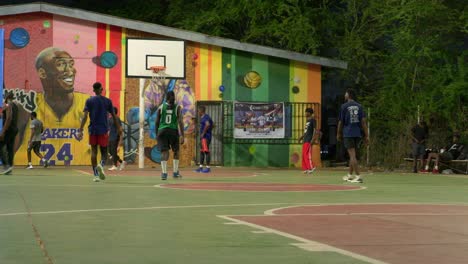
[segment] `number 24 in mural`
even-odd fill
[[[66,165],[70,165],[72,160],[73,160],[73,156],[71,152],[71,144],[69,143],[65,143],[56,154],[56,159],[59,161],[63,161],[65,166]],[[54,155],[56,152],[55,146],[51,144],[42,144],[41,147],[41,152],[45,152],[44,157],[49,163],[49,165],[56,165],[56,160],[52,159]]]

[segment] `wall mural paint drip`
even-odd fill
[[[195,99],[194,92],[186,80],[167,79],[163,80],[159,80],[152,81],[146,81],[144,93],[145,109],[145,118],[144,125],[145,133],[150,138],[156,140],[155,123],[157,116],[157,110],[161,104],[165,102],[165,96],[168,91],[174,91],[176,98],[176,103],[182,106],[182,113],[185,133],[190,134],[194,132],[195,126],[192,120],[195,116]],[[139,107],[132,107],[127,113],[127,118],[128,124],[124,125],[125,132],[124,139],[126,152],[125,154],[130,162],[136,161],[139,136],[138,130],[139,124]],[[145,147],[145,156],[154,162],[159,163],[161,154],[156,141],[154,145],[149,147]]]

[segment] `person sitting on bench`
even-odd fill
[[[455,133],[452,138],[452,143],[445,148],[439,149],[441,150],[437,152],[433,152],[429,153],[426,164],[425,169],[420,172],[424,173],[428,173],[432,158],[436,161],[434,163],[434,167],[431,173],[438,174],[439,172],[439,161],[445,162],[449,162],[453,160],[457,160],[460,159],[463,153],[464,145],[460,141],[460,134]]]

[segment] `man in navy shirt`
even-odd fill
[[[206,107],[201,105],[198,109],[198,113],[200,117],[200,145],[201,143],[200,152],[200,163],[199,168],[195,172],[210,173],[210,153],[209,146],[211,142],[212,136],[212,132],[213,122],[210,116],[206,112]],[[206,157],[206,167],[207,168],[203,169],[203,165]]]
[[[348,152],[350,158],[349,165],[349,171],[348,175],[343,177],[343,180],[353,182],[362,183],[363,181],[360,176],[356,154],[356,150],[359,146],[362,138],[361,132],[364,132],[364,140],[367,145],[368,141],[368,130],[366,120],[366,116],[361,105],[355,101],[355,93],[352,89],[348,89],[345,94],[345,101],[347,102],[342,105],[339,115],[339,119],[337,135],[337,140],[340,141],[344,138],[344,145]],[[355,172],[355,176],[353,176],[353,171]]]
[[[109,113],[111,114],[119,135],[122,137],[122,128],[116,117],[111,100],[102,95],[103,88],[100,82],[93,83],[93,90],[96,95],[91,97],[86,101],[84,111],[84,118],[82,119],[80,127],[78,131],[78,140],[83,139],[83,129],[89,114],[90,122],[88,129],[89,135],[89,142],[91,146],[92,153],[91,154],[91,160],[94,176],[94,181],[97,182],[105,179],[105,175],[103,167],[107,158],[108,154],[107,155],[108,135],[109,127],[107,118]],[[101,157],[102,161],[98,166],[97,161],[97,146],[100,146]]]

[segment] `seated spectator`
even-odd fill
[[[457,133],[455,133],[452,138],[452,142],[445,148],[443,148],[438,151],[429,153],[425,169],[420,172],[425,173],[429,173],[429,168],[431,164],[431,160],[434,159],[434,167],[431,173],[438,174],[439,172],[439,161],[448,162],[454,160],[464,159],[464,145],[460,141],[460,135]]]
[[[428,130],[427,126],[425,122],[421,122],[421,123],[418,122],[411,130],[412,145],[413,165],[413,172],[416,173],[418,172],[418,159],[422,161],[421,162],[420,168],[424,168],[424,164],[425,146],[428,136]]]

